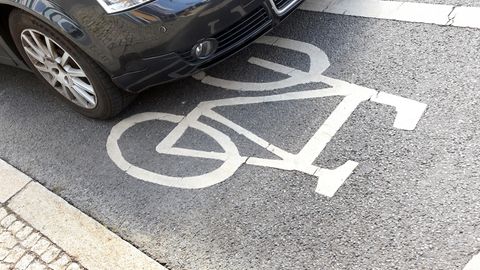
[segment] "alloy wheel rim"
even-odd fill
[[[74,58],[64,49],[53,40],[37,30],[31,29],[25,29],[21,34],[21,38],[23,49],[33,65],[36,69],[49,83],[57,91],[70,101],[78,106],[87,109],[92,109],[96,107],[97,103],[97,96],[93,85],[83,70]]]

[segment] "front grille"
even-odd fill
[[[274,3],[277,8],[277,9],[281,10],[287,6],[289,4],[295,0],[273,0]]]
[[[207,62],[212,60],[213,58],[217,58],[224,53],[237,47],[255,38],[264,33],[267,28],[272,24],[272,20],[264,7],[260,7],[247,15],[240,21],[212,37],[217,40],[218,44],[217,52],[215,54],[212,59],[206,60]],[[178,54],[186,60],[190,62],[198,62],[198,60],[193,57],[191,51],[186,51]]]

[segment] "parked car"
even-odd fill
[[[130,103],[138,93],[152,86],[189,76],[213,65],[234,53],[277,25],[303,1],[301,0],[99,0],[0,0],[0,63],[11,65],[30,70],[50,85],[52,89],[76,110],[89,117],[102,119],[114,116]]]

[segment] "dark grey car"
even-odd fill
[[[189,76],[216,63],[229,56],[275,26],[300,4],[302,0],[82,0],[0,0],[0,63],[7,64],[31,70],[48,83],[59,95],[81,113],[92,118],[108,118],[118,113],[131,102],[137,93],[152,86]]]

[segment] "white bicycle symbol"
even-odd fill
[[[113,127],[107,141],[107,152],[114,163],[128,174],[141,180],[175,188],[195,189],[208,187],[224,181],[230,177],[244,164],[288,170],[294,170],[318,177],[316,193],[332,197],[348,177],[352,174],[359,163],[349,160],[343,165],[333,170],[322,168],[312,164],[361,102],[368,101],[394,106],[397,113],[393,127],[406,130],[413,130],[426,109],[426,105],[416,101],[378,91],[321,75],[330,65],[328,58],[322,50],[310,44],[294,40],[271,37],[263,37],[255,42],[303,52],[310,57],[311,65],[309,72],[302,71],[258,58],[251,58],[249,62],[274,71],[287,75],[287,79],[269,83],[254,83],[230,81],[212,77],[202,74],[195,77],[204,83],[233,90],[244,91],[265,91],[284,88],[311,82],[320,82],[328,84],[331,88],[294,92],[272,95],[249,97],[241,97],[202,102],[186,116],[181,116],[157,112],[150,112],[138,114],[123,120]],[[216,112],[212,109],[219,107],[320,98],[338,96],[345,97],[299,153],[291,153],[274,145]],[[123,156],[118,141],[124,132],[136,124],[152,120],[167,121],[178,125],[156,146],[156,151],[161,154],[216,160],[223,162],[221,166],[205,174],[188,177],[178,177],[159,174],[131,164]],[[199,121],[202,115],[226,126],[274,154],[280,159],[269,159],[250,156],[241,156],[237,147],[227,135],[218,130]],[[224,152],[210,152],[177,147],[174,146],[189,128],[193,128],[213,138],[222,148]]]

